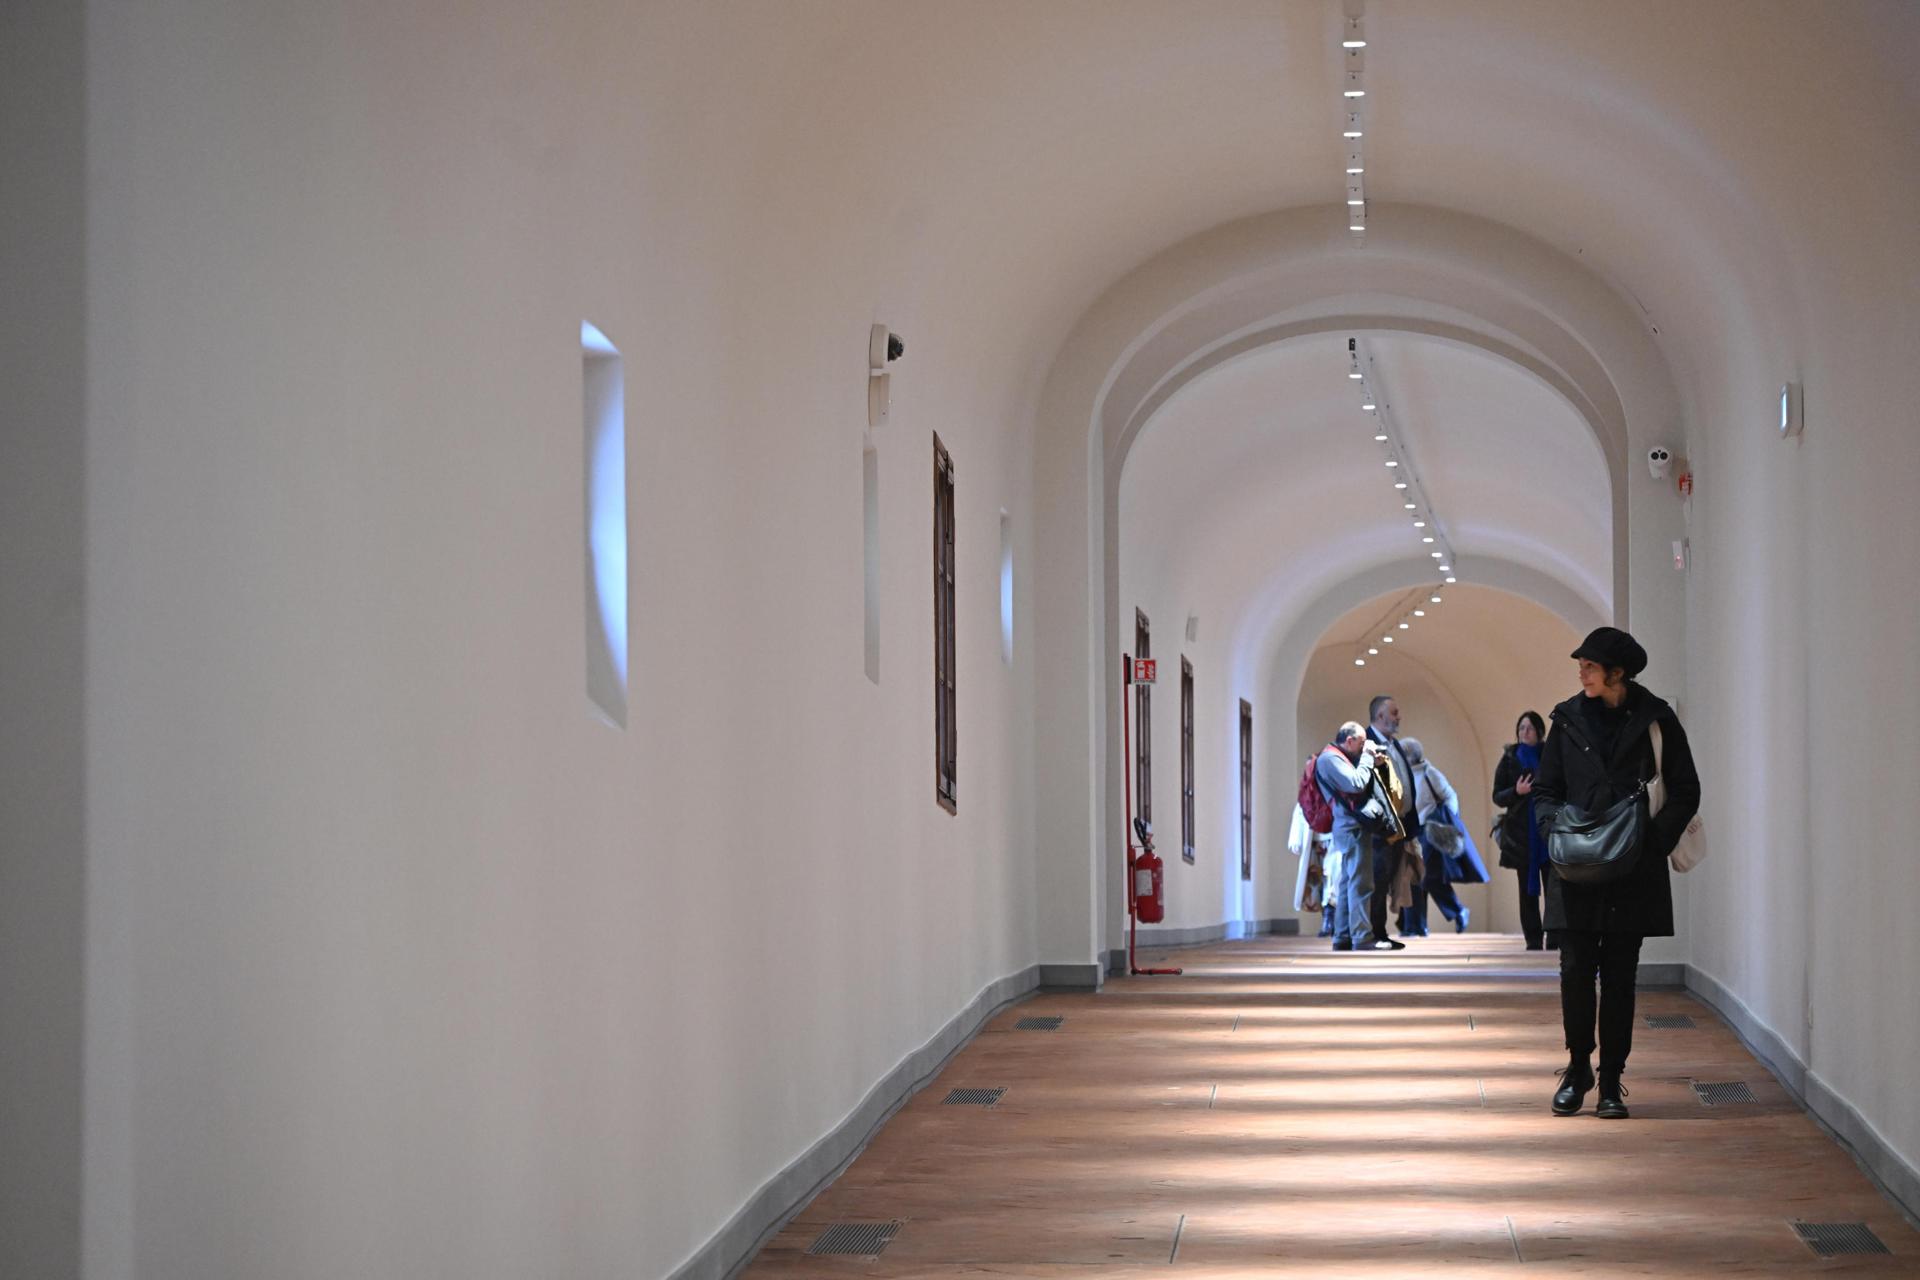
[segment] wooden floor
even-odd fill
[[[1117,979],[1098,995],[1043,994],[1002,1012],[878,1133],[861,1156],[763,1249],[746,1276],[1128,1276],[1165,1271],[1203,1277],[1484,1275],[1701,1276],[1827,1273],[1920,1276],[1920,1236],[1708,1009],[1680,991],[1643,991],[1628,1083],[1631,1120],[1553,1115],[1547,1107],[1563,1057],[1554,955],[1524,952],[1515,938],[1452,935],[1413,942],[1406,952],[1341,956],[1317,939],[1271,938],[1159,954],[1186,968],[1183,977]],[[1794,1232],[1793,1222],[1866,1222],[1892,1255],[1819,1258]],[[879,1256],[811,1256],[807,1251],[832,1223],[898,1223]],[[1705,1106],[1692,1082],[1747,1082],[1755,1102]],[[953,1088],[1006,1090],[992,1107],[941,1105]],[[1646,1015],[1693,1015],[1697,1029],[1649,1029]],[[1017,1019],[1061,1014],[1059,1030],[1015,1030]]]

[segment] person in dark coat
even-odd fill
[[[1561,949],[1561,1002],[1569,1062],[1551,1108],[1558,1116],[1578,1113],[1588,1090],[1598,1086],[1597,1114],[1603,1118],[1627,1118],[1621,1079],[1631,1049],[1638,956],[1644,937],[1673,935],[1674,925],[1668,858],[1700,804],[1701,787],[1685,732],[1669,704],[1633,681],[1648,663],[1644,649],[1626,632],[1606,626],[1593,631],[1571,655],[1578,663],[1582,693],[1555,707],[1532,790],[1535,822],[1544,839],[1564,805],[1596,813],[1631,795],[1657,771],[1663,772],[1667,799],[1647,826],[1644,843],[1632,870],[1621,879],[1601,884],[1566,884],[1550,867],[1546,883],[1546,928],[1558,932]],[[1595,1041],[1595,978],[1599,979],[1598,1019],[1600,1060],[1597,1082],[1590,1063]],[[1658,722],[1664,741],[1664,762],[1656,762],[1649,729]]]
[[[1524,711],[1516,723],[1516,742],[1507,745],[1494,773],[1492,802],[1504,811],[1497,834],[1501,864],[1517,872],[1521,923],[1527,950],[1558,950],[1557,938],[1543,930],[1540,900],[1548,861],[1546,841],[1537,824],[1531,820],[1533,782],[1539,766],[1540,750],[1546,735],[1545,721],[1535,710]]]

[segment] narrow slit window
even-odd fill
[[[1151,793],[1151,685],[1135,684],[1136,817],[1151,828],[1152,818]],[[1136,609],[1136,631],[1135,658],[1151,658],[1150,622],[1143,611]]]
[[[590,706],[611,725],[624,729],[628,722],[628,538],[626,488],[626,439],[623,368],[620,352],[601,330],[584,320],[581,327],[584,481],[586,688]]]
[[[876,686],[880,681],[879,528],[879,475],[876,449],[869,445],[863,449],[862,471],[863,481],[863,554],[865,674]]]
[[[1242,698],[1239,702],[1240,791],[1240,854],[1241,876],[1243,880],[1252,880],[1253,836],[1253,721],[1251,704]]]
[[[1000,614],[1003,664],[1011,665],[1013,653],[1014,617],[1014,560],[1010,517],[1003,509],[1000,516]]]
[[[936,434],[933,439],[934,465],[934,516],[933,527],[934,588],[936,801],[950,813],[957,813],[957,795],[955,593],[955,487],[953,461]]]
[[[1194,677],[1191,663],[1184,655],[1181,660],[1181,688],[1182,856],[1187,863],[1194,863],[1196,858],[1195,817],[1194,718]]]

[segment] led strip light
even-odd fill
[[[1435,509],[1420,480],[1392,414],[1390,403],[1378,391],[1379,380],[1371,353],[1359,337],[1348,338],[1348,379],[1357,385],[1363,420],[1380,451],[1394,494],[1420,548],[1439,580],[1434,587],[1413,590],[1368,633],[1381,632],[1378,645],[1363,637],[1356,645],[1355,665],[1365,667],[1367,657],[1379,655],[1379,645],[1391,645],[1427,614],[1427,606],[1443,603],[1438,586],[1458,583],[1453,549]]]
[[[1345,144],[1345,183],[1348,229],[1357,238],[1363,238],[1367,225],[1367,200],[1365,191],[1364,126],[1366,96],[1365,77],[1365,51],[1367,46],[1360,17],[1356,15],[1347,19],[1342,38],[1342,134]]]

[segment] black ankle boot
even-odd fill
[[[1598,1076],[1598,1098],[1595,1115],[1603,1119],[1627,1119],[1630,1113],[1623,1099],[1628,1094],[1620,1080],[1620,1071],[1603,1071]]]
[[[1552,1110],[1555,1115],[1568,1116],[1576,1114],[1581,1110],[1586,1093],[1594,1087],[1595,1079],[1588,1059],[1583,1056],[1574,1056],[1567,1067],[1556,1073],[1562,1077],[1562,1084],[1552,1099]]]

